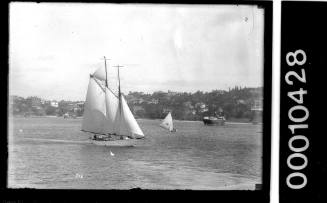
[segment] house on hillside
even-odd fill
[[[50,105],[53,107],[59,108],[57,107],[59,106],[57,101],[54,100],[50,102]]]
[[[152,99],[147,103],[150,104],[158,104],[159,102],[159,100],[157,99]]]
[[[206,104],[202,102],[199,102],[195,104],[195,110],[196,108],[198,112],[203,113],[208,111],[209,110]]]

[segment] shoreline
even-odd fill
[[[35,115],[26,117],[22,116],[13,116],[11,115],[7,117],[10,118],[60,118],[64,119],[63,116],[50,116],[52,115],[44,116],[37,116]],[[230,125],[237,124],[254,124],[250,121],[240,120],[236,120],[232,119],[230,120],[226,120],[225,124],[232,124]],[[180,120],[174,119],[174,121],[179,122],[204,122],[201,120]],[[138,118],[135,120],[150,120],[157,121],[155,120],[161,121],[164,119],[158,119],[142,118]],[[71,120],[74,119],[83,119],[83,117],[77,117],[75,118],[64,118],[67,119]],[[263,123],[257,123],[260,125]]]

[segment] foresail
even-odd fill
[[[84,112],[82,126],[82,130],[83,130],[96,133],[100,133],[102,134],[107,133],[106,126],[107,122],[108,124],[108,120],[106,117],[106,112],[105,93],[99,86],[92,77],[90,79],[88,87],[86,99],[84,107]]]
[[[169,112],[168,114],[160,125],[162,127],[168,130],[172,131],[173,129],[173,125],[171,113]]]
[[[126,101],[122,95],[121,97],[121,115],[120,119],[118,115],[117,119],[118,117],[120,121],[121,121],[119,127],[119,134],[122,135],[127,135],[132,136],[137,138],[140,137],[144,137],[144,135],[128,106]]]

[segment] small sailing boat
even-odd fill
[[[173,122],[171,114],[171,112],[169,112],[163,121],[163,122],[159,125],[165,129],[169,130],[171,132],[176,132],[176,130],[173,126]]]
[[[134,146],[137,140],[145,137],[128,106],[124,97],[121,93],[120,86],[119,68],[123,66],[117,65],[118,73],[118,95],[108,87],[106,58],[104,56],[105,62],[105,69],[101,68],[95,71],[94,74],[90,75],[89,83],[84,108],[84,112],[82,126],[82,131],[94,134],[91,140],[95,145],[114,146]]]

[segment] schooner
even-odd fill
[[[118,73],[118,95],[108,86],[107,65],[106,61],[109,60],[104,57],[105,62],[105,66],[98,69],[92,74],[90,75],[85,104],[84,107],[84,112],[82,126],[82,131],[92,133],[91,142],[98,145],[113,146],[134,146],[137,140],[145,137],[142,131],[129,108],[125,99],[121,92],[120,85],[120,78],[119,71],[120,65],[114,66],[112,67],[117,67]]]

